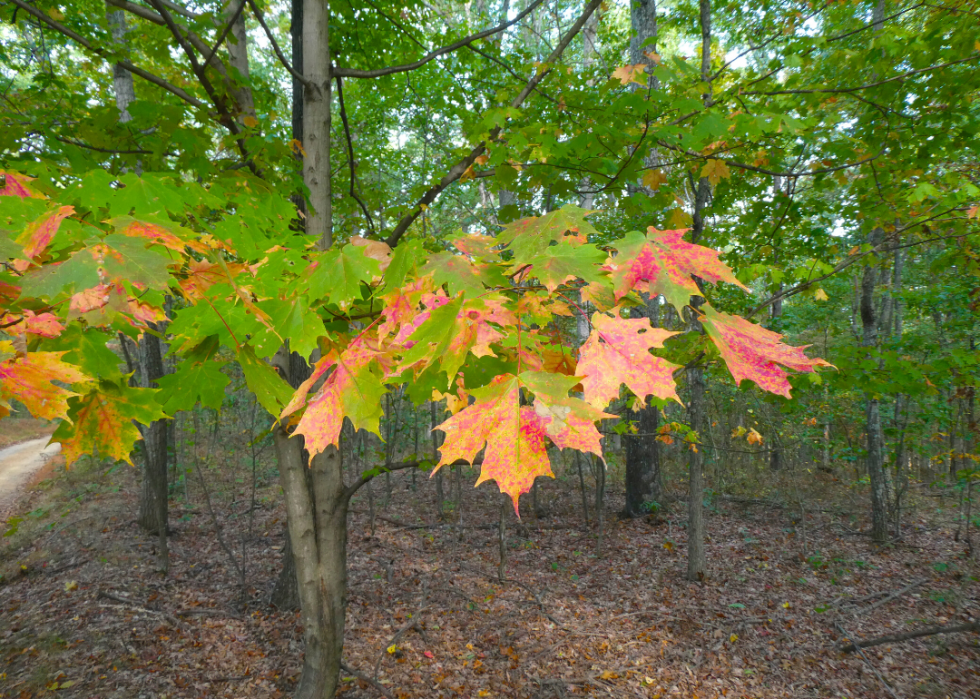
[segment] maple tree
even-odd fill
[[[86,452],[126,461],[140,435],[130,420],[148,424],[206,394],[215,374],[203,368],[233,352],[258,400],[280,420],[292,423],[312,455],[339,444],[342,421],[378,434],[382,396],[401,383],[444,390],[457,381],[474,400],[436,428],[449,436],[436,469],[459,460],[472,462],[486,446],[479,483],[491,479],[517,503],[538,476],[549,476],[548,444],[602,455],[596,422],[615,416],[602,412],[626,385],[641,406],[648,396],[677,400],[674,374],[680,367],[652,353],[677,333],[651,328],[648,320],[621,317],[638,290],[665,297],[681,311],[698,291],[693,278],[739,283],[712,250],[683,241],[683,231],[632,233],[602,251],[584,239],[595,230],[576,206],[509,224],[496,240],[459,239],[459,250],[431,255],[411,243],[392,250],[382,243],[353,242],[340,249],[310,250],[299,237],[265,249],[260,260],[239,257],[232,240],[222,241],[205,232],[126,216],[96,227],[70,205],[59,205],[55,189],[47,198],[21,174],[6,172],[8,197],[43,203],[49,211],[21,210],[21,221],[8,212],[14,269],[3,313],[9,328],[19,328],[31,339],[16,352],[10,342],[2,365],[5,400],[18,399],[33,415],[64,420],[55,437],[63,443],[69,464]],[[146,324],[163,316],[162,293],[182,294],[185,302],[169,328],[175,348],[186,358],[158,389],[130,388],[116,368],[45,349],[73,336],[101,332],[102,350],[112,328],[134,336],[153,330]],[[767,390],[789,396],[790,386],[780,365],[805,373],[827,363],[781,343],[777,334],[704,305],[698,312],[737,381],[747,377]],[[613,296],[618,304],[592,313],[592,333],[576,354],[559,332],[549,337],[541,330],[566,313],[577,291],[588,283],[592,297]],[[307,356],[317,347],[322,354],[309,377],[294,393],[265,361],[284,340]],[[556,277],[552,263],[565,247],[590,254],[571,256]],[[353,318],[374,318],[358,332]],[[187,396],[185,386],[200,386],[198,395]],[[554,355],[562,358],[563,372],[555,368]],[[570,396],[580,382],[583,398]],[[337,320],[345,318],[349,327],[337,330]]]
[[[790,395],[792,371],[811,372],[825,363],[781,342],[785,328],[814,339],[808,320],[830,329],[851,291],[834,276],[861,268],[870,311],[862,353],[836,358],[831,390],[840,410],[892,401],[896,416],[916,414],[915,430],[950,427],[949,470],[957,473],[972,418],[969,318],[970,288],[962,283],[940,314],[938,337],[956,328],[953,348],[937,362],[913,363],[900,331],[873,336],[873,326],[897,327],[892,312],[875,315],[875,294],[900,302],[902,249],[930,241],[929,225],[949,227],[942,240],[964,242],[933,266],[977,270],[967,221],[976,219],[971,112],[977,86],[975,36],[952,8],[825,5],[805,10],[761,1],[713,13],[707,0],[660,10],[650,1],[619,8],[555,3],[554,26],[544,30],[540,2],[516,10],[490,2],[459,8],[394,2],[368,8],[294,0],[289,18],[280,6],[235,1],[190,7],[154,0],[141,4],[112,0],[107,33],[104,8],[16,0],[4,42],[18,79],[3,111],[0,244],[8,262],[0,281],[5,331],[2,398],[64,421],[57,432],[70,459],[89,452],[126,459],[142,425],[200,404],[218,408],[230,379],[221,367],[236,361],[261,404],[276,419],[277,450],[284,473],[309,446],[319,502],[331,502],[329,518],[287,488],[290,521],[311,522],[316,546],[296,555],[315,562],[323,573],[313,587],[344,588],[322,571],[344,568],[340,527],[353,486],[336,480],[343,423],[379,433],[385,397],[402,390],[412,401],[446,400],[453,413],[439,428],[448,438],[435,468],[484,455],[480,480],[494,479],[514,500],[550,469],[549,446],[600,455],[596,421],[621,413],[626,439],[697,456],[713,446],[707,420],[681,433],[675,407],[693,384],[732,398],[731,419],[743,420],[746,399],[727,382],[749,380],[780,399]],[[149,339],[164,320],[177,370],[151,388],[131,386],[110,346],[118,336]],[[831,412],[814,376],[797,405],[765,401],[768,424],[744,433],[779,459],[783,414],[820,414],[829,456]],[[36,34],[66,55],[86,57],[77,72],[35,62]],[[325,613],[305,599],[304,622],[336,625],[340,594]],[[312,375],[289,371],[288,351],[313,362]],[[701,40],[700,70],[676,49]],[[280,86],[293,78],[291,135]],[[769,308],[768,330],[730,313],[751,317]],[[884,463],[883,442],[871,440],[869,462]],[[249,53],[259,30],[276,48]],[[291,54],[276,30],[292,19]],[[764,298],[742,296],[736,286],[765,290]],[[883,381],[886,368],[913,378]],[[702,502],[692,471],[691,503]],[[891,264],[889,290],[876,289]],[[908,440],[902,427],[896,465]],[[929,377],[950,397],[936,398]],[[803,301],[825,303],[822,314]]]

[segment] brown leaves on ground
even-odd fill
[[[914,522],[897,546],[875,552],[847,512],[864,504],[841,490],[834,506],[808,500],[806,512],[755,500],[718,501],[708,520],[709,581],[696,585],[685,581],[684,503],[676,502],[656,518],[617,521],[608,514],[621,507],[621,491],[611,488],[602,558],[596,558],[595,532],[583,529],[571,472],[538,484],[538,499],[551,515],[519,524],[508,515],[508,582],[496,576],[499,496],[494,488],[464,489],[463,522],[443,525],[434,515],[433,484],[421,476],[413,493],[410,473],[392,476],[391,506],[381,510],[383,479],[375,482],[376,535],[370,536],[365,491],[354,504],[350,525],[350,587],[345,664],[383,684],[396,697],[743,697],[884,697],[887,691],[861,656],[841,654],[838,625],[863,639],[931,624],[954,623],[980,615],[976,563],[963,558],[948,517]],[[7,538],[0,565],[4,578],[0,587],[0,697],[287,697],[296,686],[302,649],[297,615],[274,610],[265,603],[279,569],[284,522],[272,478],[260,487],[252,537],[248,537],[249,492],[231,476],[210,474],[222,530],[240,556],[242,534],[248,551],[244,605],[199,493],[172,503],[171,575],[162,579],[154,570],[154,539],[135,529],[135,472],[127,467],[110,476],[115,486],[89,495],[30,542]],[[899,696],[976,697],[980,684],[977,637],[962,634],[867,649],[864,654]],[[340,697],[378,697],[375,687],[347,675]],[[888,596],[922,577],[924,583],[889,601]],[[45,506],[37,494],[28,509]]]

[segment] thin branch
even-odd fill
[[[132,14],[160,26],[167,26],[166,21],[157,13],[145,7],[126,0],[106,0],[107,4]],[[203,57],[210,54],[211,58],[205,64],[215,67],[223,77],[227,77],[224,65],[220,60],[216,61],[213,59],[216,49],[212,50],[205,41],[196,34],[185,27],[181,26],[190,42]]]
[[[863,641],[854,641],[841,647],[841,651],[848,653],[865,648],[886,644],[897,643],[922,637],[943,634],[969,632],[980,632],[980,621],[956,625],[931,626],[910,632],[880,637]]]
[[[781,95],[830,93],[835,94],[844,94],[868,89],[897,81],[901,81],[912,76],[936,70],[975,60],[980,57],[980,53],[976,53],[964,58],[929,67],[914,70],[869,84],[847,88],[829,88],[769,91],[752,91],[740,92],[741,95],[763,95],[768,96]]]
[[[715,159],[735,168],[771,176],[787,178],[795,178],[806,177],[835,172],[841,170],[852,168],[881,157],[883,152],[851,163],[802,172],[791,171],[787,172],[778,172],[739,162],[735,160],[723,158],[712,158],[671,144],[658,139],[657,144],[664,148],[687,155],[695,159]]]
[[[233,17],[230,18],[204,62],[205,66],[209,64],[214,57],[220,47],[225,40],[244,10],[245,4],[244,0],[239,5]]]
[[[355,160],[349,124],[343,94],[342,79],[340,75],[336,76],[338,98],[341,116],[348,152],[348,161],[350,176],[350,186],[349,191],[350,195],[358,203],[368,222],[372,234],[376,232],[373,220],[366,206],[360,197],[356,194],[355,189],[356,178],[355,171]]]
[[[84,48],[104,59],[118,64],[130,72],[173,94],[192,106],[201,109],[206,109],[205,104],[182,89],[151,73],[136,66],[127,60],[120,60],[116,58],[107,50],[97,47],[83,37],[33,6],[21,0],[9,0],[15,5],[51,28],[74,41]]]
[[[333,74],[344,77],[365,78],[374,78],[414,70],[428,63],[436,58],[464,47],[480,39],[502,32],[520,21],[535,10],[545,0],[535,0],[522,12],[513,19],[497,26],[471,35],[449,45],[436,49],[417,61],[411,63],[372,70],[363,70],[340,67],[333,68]]]
[[[486,141],[483,141],[461,160],[455,164],[439,182],[426,191],[410,212],[400,220],[386,241],[390,247],[395,247],[400,239],[426,206],[432,203],[443,190],[462,176],[486,150]],[[519,94],[511,101],[510,106],[514,108],[520,107],[528,96],[551,71],[551,67],[561,56],[574,37],[580,32],[589,18],[604,0],[591,0],[582,14],[543,63],[547,68],[536,72],[527,82]],[[499,126],[490,131],[489,140],[494,140],[502,129]]]
[[[306,89],[312,90],[315,87],[303,75],[296,71],[286,58],[267,24],[261,11],[253,0],[248,0],[248,3],[252,9],[253,13],[265,32],[280,62],[287,70],[291,75],[302,83]]]
[[[798,294],[817,283],[835,275],[839,272],[861,260],[868,255],[892,252],[896,249],[914,246],[932,242],[937,239],[930,239],[893,247],[889,247],[887,240],[865,252],[855,254],[840,262],[830,271],[820,276],[810,279],[777,294],[757,306],[747,313],[745,317],[750,318],[776,302]],[[952,208],[940,213],[896,230],[892,237],[934,220],[958,209]],[[960,237],[964,236],[948,236],[943,239]]]
[[[408,461],[379,467],[378,473],[373,473],[369,475],[362,474],[360,478],[345,489],[343,496],[348,502],[358,490],[372,480],[377,474],[422,467],[421,466],[423,462],[417,461]],[[458,460],[447,466],[453,467],[463,465],[481,465],[483,462],[482,458],[478,458],[472,462],[462,460]]]

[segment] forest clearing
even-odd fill
[[[43,697],[528,697],[967,698],[980,696],[980,540],[977,316],[980,311],[980,4],[889,0],[344,0],[0,0],[0,699]]]

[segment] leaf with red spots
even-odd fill
[[[44,195],[38,192],[29,184],[34,178],[27,177],[16,173],[0,170],[0,196],[14,196],[22,198],[45,198]]]
[[[638,407],[644,407],[647,394],[658,398],[678,400],[672,375],[679,366],[650,354],[649,349],[663,347],[663,341],[677,333],[651,327],[648,318],[625,319],[595,312],[592,317],[593,331],[581,348],[577,371],[582,380],[585,401],[598,408],[603,408],[619,396],[620,386],[625,383],[638,399]]]
[[[29,259],[33,259],[46,249],[57,232],[63,220],[75,212],[72,206],[62,206],[57,210],[45,215],[28,225],[22,234],[18,237],[17,242],[23,246],[25,257]]]
[[[107,458],[132,464],[130,454],[136,442],[141,438],[138,428],[133,424],[134,420],[145,425],[166,417],[155,397],[157,389],[133,388],[124,383],[103,380],[86,395],[72,398],[70,402],[70,417],[72,422],[63,422],[52,436],[52,440],[60,442],[68,466],[84,454],[96,454],[101,458]]]
[[[32,310],[25,310],[22,315],[8,313],[0,317],[0,326],[3,326],[4,331],[11,335],[22,335],[26,333],[47,338],[54,338],[59,336],[65,329],[54,314],[45,312],[37,315]]]
[[[730,268],[719,260],[718,251],[683,241],[686,229],[660,231],[650,226],[646,236],[638,232],[632,232],[614,246],[619,253],[606,264],[612,273],[616,302],[632,290],[643,291],[653,296],[662,294],[680,313],[689,302],[691,295],[700,295],[699,289],[692,276],[697,276],[712,283],[725,282],[734,284],[749,292],[749,289],[736,279]]]
[[[476,486],[488,480],[494,480],[502,492],[511,496],[517,514],[519,496],[529,491],[535,479],[540,476],[553,477],[547,453],[546,424],[531,406],[520,406],[520,383],[512,373],[496,376],[488,386],[470,391],[476,398],[476,402],[457,413],[435,428],[445,432],[446,438],[440,450],[441,458],[433,473],[443,466],[461,460],[472,463],[481,449],[487,447]]]
[[[306,449],[313,455],[322,452],[328,445],[338,446],[344,418],[349,418],[356,429],[365,429],[379,435],[379,420],[383,413],[382,398],[386,391],[381,379],[373,369],[380,352],[362,337],[352,342],[342,353],[332,350],[317,363],[310,378],[303,382],[279,416],[281,420],[305,406],[306,410],[295,431],[304,436]],[[307,396],[314,383],[326,375],[326,380],[307,405]]]
[[[812,359],[805,356],[803,347],[793,347],[782,343],[782,336],[739,317],[723,313],[706,305],[702,325],[719,350],[737,384],[746,379],[752,380],[764,390],[790,398],[791,385],[787,379],[787,372],[782,367],[805,373],[815,372],[818,366],[833,366],[821,358]]]
[[[35,352],[3,361],[0,365],[0,395],[4,400],[17,399],[36,417],[47,419],[68,418],[68,399],[78,394],[53,382],[73,385],[90,379],[73,365],[64,362],[60,359],[67,352]],[[0,344],[6,352],[10,350],[10,342]]]
[[[110,221],[115,227],[118,234],[130,237],[143,239],[147,243],[160,245],[178,253],[183,254],[188,247],[197,252],[204,254],[208,253],[209,248],[196,240],[185,240],[180,237],[169,228],[159,224],[137,220],[130,217],[120,217]]]

